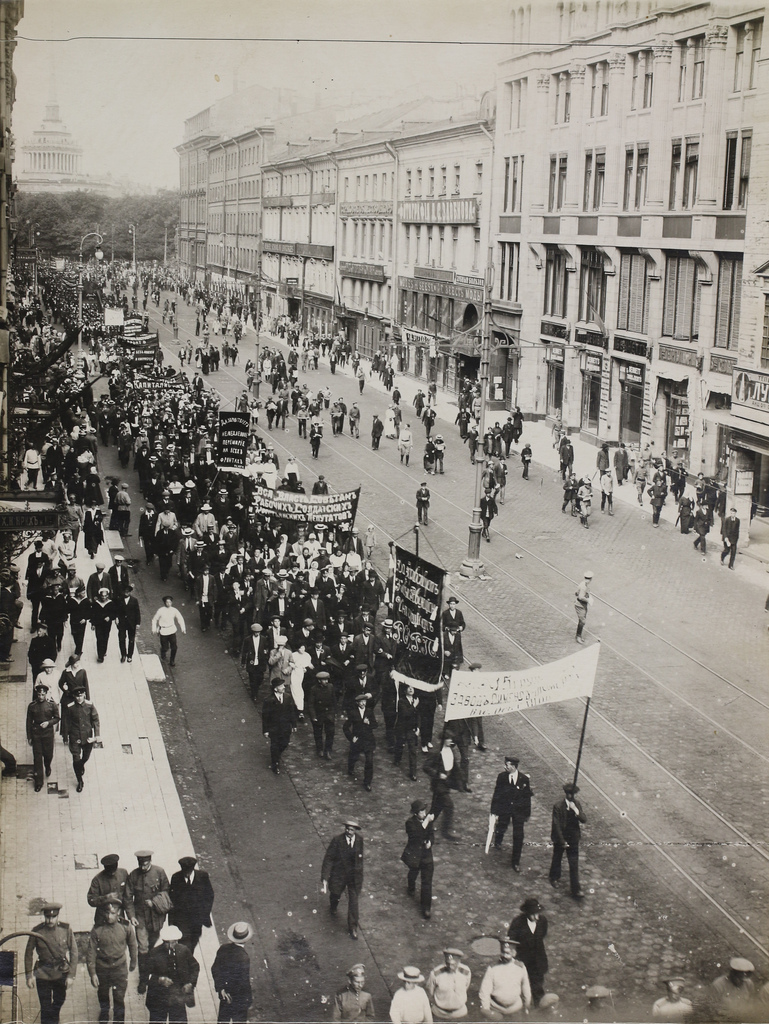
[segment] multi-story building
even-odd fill
[[[724,475],[732,375],[738,349],[746,213],[751,200],[751,143],[755,118],[767,99],[759,74],[763,7],[686,2],[662,5],[627,3],[537,5],[525,36],[553,43],[524,45],[501,68],[498,84],[493,204],[496,247],[492,322],[518,335],[518,378],[513,400],[531,417],[562,415],[565,425],[596,441],[654,442],[657,450],[682,452],[692,472]]]

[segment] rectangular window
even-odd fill
[[[473,251],[473,269],[476,270],[480,267],[481,243],[481,229],[477,227],[474,228]]]
[[[606,284],[605,263],[603,254],[592,248],[586,248],[582,250],[581,266],[579,316],[580,320],[600,323],[605,315],[606,291]]]
[[[556,248],[550,246],[547,248],[544,305],[543,314],[565,317],[567,313],[567,276],[565,256]]]
[[[372,199],[378,199],[378,174],[373,174],[372,179]]]
[[[404,260],[407,265],[411,263],[410,255],[411,245],[411,226],[406,224],[405,231],[405,241]]]
[[[743,262],[742,257],[720,257],[719,262],[718,288],[714,345],[718,348],[734,349],[738,347]]]
[[[678,96],[678,103],[685,102],[686,96],[687,61],[688,47],[688,41],[684,41],[678,44],[679,56]]]
[[[769,295],[765,295],[761,352],[760,360],[762,369],[769,368]]]
[[[649,152],[648,147],[643,146],[639,146],[637,150],[634,208],[639,211],[646,202],[649,157]]]
[[[669,210],[676,210],[678,184],[681,168],[681,164],[682,146],[680,142],[674,142],[672,146],[671,169],[669,195]]]
[[[414,253],[413,262],[416,264],[420,264],[421,258],[421,237],[422,231],[421,226],[417,225],[414,230]]]
[[[760,60],[761,48],[763,21],[753,22],[753,29],[750,53],[750,67],[748,89],[755,89],[757,84],[758,62]]]
[[[686,146],[682,204],[682,209],[690,209],[696,204],[697,191],[699,148],[699,142],[687,142]]]
[[[512,185],[511,196],[511,210],[515,212],[520,212],[522,204],[522,186],[523,174],[524,156],[522,155],[513,159]]]
[[[422,169],[417,167],[416,176],[416,195],[421,197],[422,193]]]
[[[647,261],[642,255],[635,253],[622,253],[620,263],[617,329],[643,334],[648,334],[648,308]]]
[[[356,200],[361,199],[361,178],[358,174],[356,177]]]
[[[439,227],[439,239],[438,262],[439,267],[444,267],[445,251],[445,227]]]
[[[435,192],[435,172],[434,167],[428,167],[428,196],[434,196]]]
[[[570,120],[571,92],[571,79],[569,73],[565,77],[563,103],[563,122],[567,124]]]
[[[459,164],[454,164],[454,186],[453,191],[454,195],[459,195],[461,188],[461,170]]]
[[[592,179],[593,153],[590,151],[586,153],[585,160],[584,182],[583,195],[583,211],[589,211],[592,194]]]
[[[447,190],[447,170],[445,164],[441,168],[441,173],[440,194],[445,197]]]
[[[412,192],[412,172],[410,169],[406,171],[406,187],[405,192],[406,196],[411,196]]]
[[[592,118],[597,116],[598,106],[598,90],[599,86],[598,81],[598,71],[599,65],[591,65],[590,116]]]
[[[593,209],[598,211],[601,207],[603,202],[605,179],[606,156],[604,151],[595,153],[595,178],[593,196]]]
[[[483,162],[477,162],[475,166],[476,168],[476,185],[475,190],[476,194],[482,194],[483,188]]]
[[[644,75],[643,98],[643,108],[647,109],[651,108],[653,100],[653,52],[650,50],[644,52]]]
[[[550,160],[549,183],[548,198],[548,212],[553,212],[555,208],[555,202],[557,178],[557,157],[551,157]]]
[[[562,74],[555,74],[555,110],[554,123],[558,124],[560,114],[561,100]]]
[[[609,109],[609,69],[607,61],[601,64],[601,95],[600,112],[602,117],[608,115]]]
[[[364,199],[369,199],[369,175],[364,175]]]
[[[499,244],[500,256],[500,277],[499,300],[514,302],[518,302],[519,264],[519,255],[520,247],[518,242],[503,242]]]
[[[726,140],[726,152],[724,180],[723,209],[728,210],[732,209],[734,200],[737,160],[738,140],[738,132],[728,132]]]
[[[458,245],[459,233],[459,228],[455,226],[452,229],[452,247],[451,264],[452,268],[456,268],[457,264]]]
[[[507,213],[510,209],[510,195],[512,158],[505,158],[504,165],[504,181],[503,204],[503,211]]]
[[[641,55],[637,53],[631,55],[632,72],[631,87],[631,109],[635,110],[637,105],[638,87],[639,66]]]
[[[426,228],[427,242],[427,266],[433,266],[433,228],[429,226]]]
[[[744,57],[746,26],[738,26],[736,29],[736,45],[733,84],[733,91],[739,91],[742,87],[742,78]]]
[[[704,37],[699,36],[693,42],[692,54],[693,58],[692,81],[692,99],[694,100],[702,98],[704,90],[705,48],[705,42]]]
[[[559,212],[563,207],[566,195],[567,173],[567,156],[560,156],[558,164],[557,206]]]
[[[697,264],[690,257],[668,256],[666,265],[665,288],[663,300],[663,319],[662,332],[663,336],[689,342],[697,340],[699,331],[699,288]]]
[[[633,149],[626,149],[624,176],[623,201],[623,210],[628,211],[630,206],[635,154]]]
[[[743,133],[742,139],[740,169],[739,194],[738,200],[740,209],[745,209],[747,205],[748,192],[752,143],[752,134],[748,133]]]

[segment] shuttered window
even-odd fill
[[[738,344],[741,300],[742,272],[742,258],[721,257],[719,261],[719,269],[715,335],[714,342],[715,347],[727,349],[736,349]]]
[[[642,255],[635,253],[622,253],[620,267],[618,317],[617,328],[643,334],[648,333],[648,307],[647,262]]]
[[[699,323],[699,287],[697,266],[694,260],[688,257],[671,256],[667,256],[663,313],[663,336],[683,341],[693,341],[698,337]]]

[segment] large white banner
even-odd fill
[[[520,671],[502,672],[482,672],[452,671],[445,717],[446,721],[470,717],[496,716],[578,697],[588,697],[592,695],[600,647],[600,643],[596,643],[583,650],[555,662]]]

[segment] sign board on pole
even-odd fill
[[[122,308],[114,307],[105,307],[104,312],[104,322],[106,327],[115,326],[123,326],[124,322],[124,314]]]

